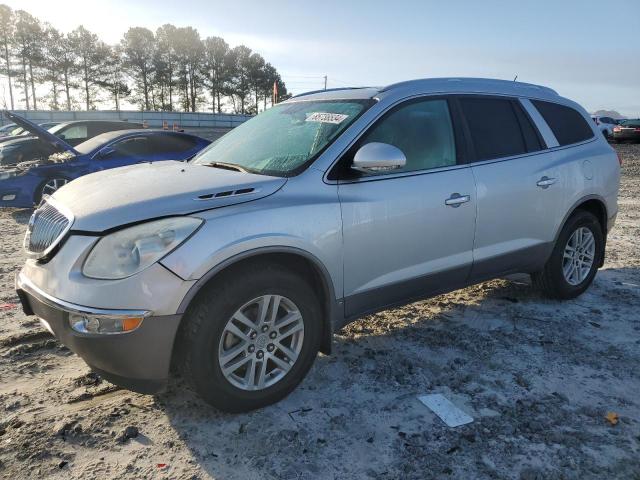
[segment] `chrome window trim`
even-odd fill
[[[534,96],[524,96],[501,93],[455,92],[430,92],[415,94],[398,99],[389,105],[367,124],[358,133],[337,156],[323,175],[323,182],[330,185],[349,184],[427,174],[500,162],[513,160],[584,145],[598,141],[596,136],[578,143],[561,146],[540,114],[530,101],[531,98],[551,102],[547,99],[540,99]],[[445,167],[392,174],[387,174],[350,180],[331,180],[327,178],[331,171],[342,157],[364,134],[368,129],[391,109],[406,101],[410,101],[422,97],[440,97],[447,98],[463,95],[477,95],[504,97],[520,101],[526,111],[532,118],[541,135],[547,144],[547,148],[532,152],[504,157],[460,164]],[[554,146],[549,146],[548,138],[543,132],[539,125],[544,125],[549,132],[550,136],[549,140],[553,140]],[[553,102],[562,105],[565,105],[559,102]],[[541,124],[537,123],[539,117]],[[528,110],[530,105],[532,111]],[[379,100],[377,96],[373,98]]]
[[[49,253],[55,249],[66,236],[71,229],[75,220],[75,217],[71,211],[67,207],[56,201],[51,196],[44,196],[42,204],[47,203],[54,207],[54,208],[68,220],[68,224],[62,231],[58,237],[42,252],[38,253],[30,251],[27,242],[27,235],[30,235],[29,226],[23,241],[23,247],[28,258],[37,259],[41,259],[47,257]],[[29,223],[31,223],[31,221],[40,207],[37,208],[31,216]]]
[[[111,318],[116,317],[146,317],[150,316],[152,312],[147,310],[130,310],[102,309],[83,306],[61,300],[48,294],[35,285],[21,273],[16,277],[16,285],[19,289],[23,290],[49,306],[68,313],[83,315],[103,316],[107,316]]]

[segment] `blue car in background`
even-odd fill
[[[39,203],[44,195],[50,195],[63,185],[74,179],[87,174],[102,170],[140,163],[167,160],[188,160],[209,144],[208,140],[192,135],[170,131],[142,129],[138,130],[122,130],[103,133],[74,147],[37,125],[15,114],[5,112],[14,122],[53,147],[58,152],[44,158],[23,162],[11,167],[0,168],[0,207],[30,207]]]

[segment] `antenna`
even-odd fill
[[[516,79],[517,81],[518,75],[516,74],[513,80],[515,83]]]

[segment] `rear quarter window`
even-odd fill
[[[561,146],[578,143],[593,138],[594,134],[584,117],[577,111],[570,107],[550,102],[535,100],[531,100],[532,103],[539,112],[549,126]]]

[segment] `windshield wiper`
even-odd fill
[[[223,169],[241,172],[244,173],[248,173],[248,170],[238,165],[229,163],[221,162],[211,162],[204,165],[208,166]]]

